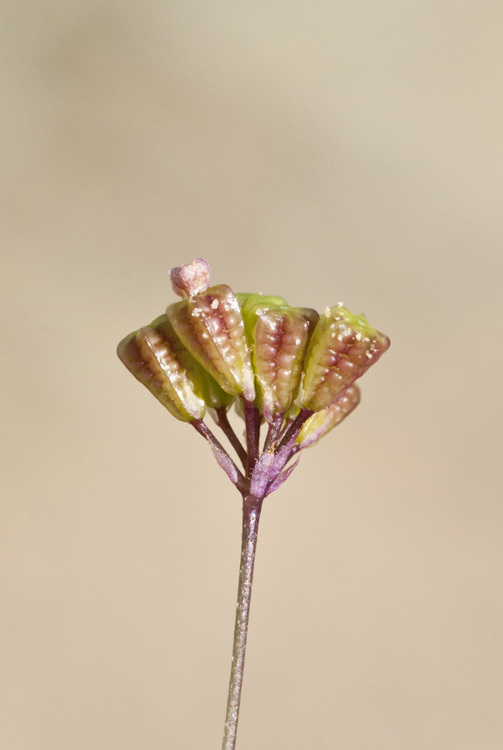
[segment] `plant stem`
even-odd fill
[[[288,426],[277,447],[277,451],[298,435],[303,425],[314,412],[310,409],[306,408],[301,408],[298,415]]]
[[[284,420],[284,413],[279,413],[274,415],[271,422],[270,421],[268,432],[265,441],[263,449],[264,452],[268,451],[270,447],[278,438],[282,428]]]
[[[234,750],[235,746],[245,659],[246,646],[255,558],[260,514],[263,500],[250,495],[243,498],[243,511],[241,557],[232,662],[228,698],[226,718],[222,750]]]
[[[258,412],[253,403],[243,398],[245,421],[248,463],[247,464],[247,476],[250,477],[258,457],[259,451],[259,443],[260,421]]]
[[[222,407],[216,410],[217,420],[217,425],[221,428],[236,452],[243,465],[246,472],[247,467],[247,453],[233,429],[228,419],[226,407]]]
[[[244,476],[239,470],[224,448],[210,429],[201,419],[195,419],[190,422],[199,434],[200,434],[209,442],[213,449],[218,462],[242,494],[248,485]]]

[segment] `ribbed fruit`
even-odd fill
[[[390,343],[388,337],[370,326],[364,315],[355,316],[340,304],[328,309],[321,316],[311,338],[304,365],[304,375],[301,398],[299,406],[317,411],[324,409],[334,402],[336,398],[373,365],[388,348]]]
[[[238,395],[253,388],[253,378],[250,365],[243,321],[238,301],[229,287],[222,284],[210,288],[205,292],[173,304],[167,308],[167,314],[180,340],[200,364],[212,375],[223,390],[232,395]]]
[[[199,366],[180,341],[166,315],[162,315],[150,324],[132,333],[121,341],[117,350],[119,358],[136,378],[179,420],[186,421],[203,418],[205,413],[205,402],[202,396],[202,389],[199,377]]]
[[[333,404],[311,416],[304,424],[298,436],[296,441],[302,449],[312,446],[342,422],[356,407],[360,400],[360,392],[358,386],[352,385],[343,392],[336,400]]]

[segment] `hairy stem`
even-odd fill
[[[244,668],[254,566],[262,499],[250,495],[243,498],[242,545],[234,638],[232,662],[228,697],[227,710],[222,750],[234,750],[235,746]]]

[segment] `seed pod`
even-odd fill
[[[252,330],[255,325],[257,316],[264,310],[280,307],[288,307],[288,303],[282,297],[269,295],[264,295],[257,293],[238,293],[236,296],[240,306],[248,342],[251,346],[252,340]]]
[[[357,385],[353,385],[348,388],[337,398],[335,402],[325,409],[317,412],[306,421],[299,434],[296,441],[302,449],[312,446],[346,418],[356,407],[360,400],[360,391]]]
[[[120,342],[117,352],[120,359],[130,371],[170,412],[173,416],[182,421],[190,421],[194,419],[202,419],[205,413],[205,402],[202,397],[202,385],[199,379],[199,366],[177,337],[166,315],[162,315],[151,324],[132,333]]]
[[[167,310],[167,314],[179,338],[194,357],[217,382],[223,390],[232,395],[245,394],[246,399],[253,400],[253,379],[241,313],[238,302],[230,288],[225,285],[217,285],[200,294],[195,295],[172,305]]]
[[[222,407],[227,408],[232,403],[233,397],[224,391],[215,380],[194,358],[184,346],[176,334],[166,314],[156,320],[160,321],[158,327],[161,332],[172,341],[172,346],[177,353],[180,361],[190,373],[197,394],[204,400],[207,407],[215,409]]]
[[[342,304],[327,309],[320,319],[312,335],[305,360],[301,397],[299,406],[319,411],[327,407],[374,363],[388,348],[390,343],[388,337],[371,327],[364,316],[354,316]]]
[[[199,381],[201,385],[201,394],[208,408],[216,409],[223,408],[228,409],[234,400],[234,397],[222,389],[215,379],[194,359],[194,363],[197,368],[199,376]]]
[[[290,408],[300,385],[303,361],[312,327],[313,315],[317,317],[317,312],[288,307],[287,303],[277,305],[276,298],[247,299],[243,315],[248,335],[252,345],[253,365],[259,386],[264,417],[270,423],[275,413],[284,413]]]

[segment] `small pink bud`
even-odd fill
[[[207,260],[200,258],[196,258],[192,263],[173,268],[170,272],[170,276],[173,289],[176,294],[182,298],[191,297],[197,294],[205,292],[209,286],[210,274],[210,266]]]

